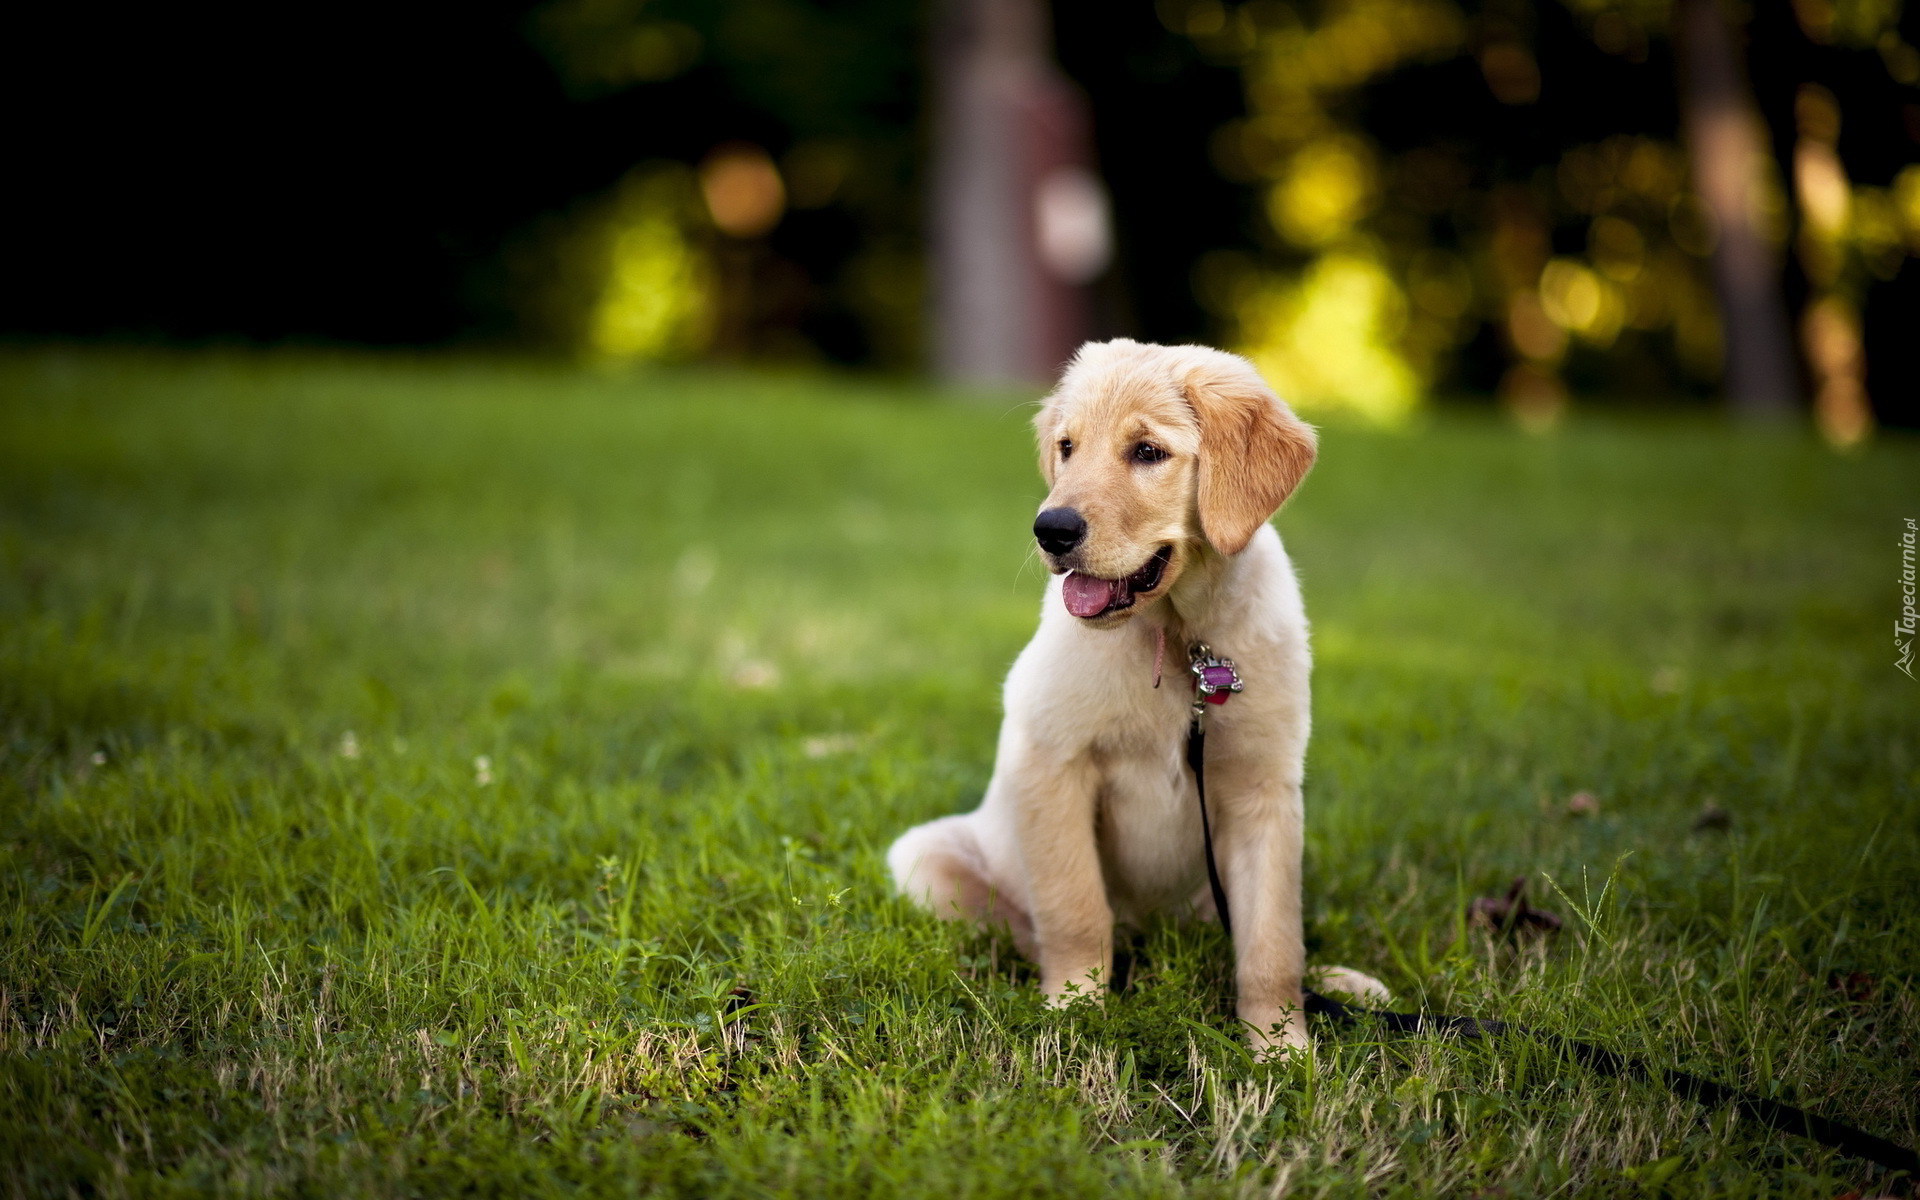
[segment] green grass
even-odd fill
[[[0,361],[0,1178],[17,1195],[546,1193],[984,1196],[1652,1193],[1823,1196],[1876,1183],[1863,1165],[1636,1082],[1595,1078],[1520,1039],[1480,1045],[1321,1030],[1312,1059],[1258,1066],[1191,1023],[1226,1031],[1230,950],[1217,928],[1150,930],[1132,986],[1101,1009],[1046,1012],[1010,949],[890,899],[880,855],[907,824],[974,805],[990,771],[999,677],[1030,631],[1042,582],[1022,532],[1041,493],[1018,398],[970,405],[883,383],[689,373],[624,379],[480,360],[14,351]],[[1281,520],[1316,619],[1316,733],[1309,766],[1308,921],[1312,957],[1377,971],[1411,1004],[1530,1023],[1794,1101],[1911,1145],[1920,1126],[1920,688],[1892,668],[1900,519],[1920,514],[1920,446],[1890,438],[1843,459],[1798,436],[1739,436],[1701,421],[1585,420],[1544,439],[1455,414],[1405,436],[1328,429],[1321,464]],[[1462,924],[1464,904],[1522,874],[1567,928],[1515,947]],[[1727,831],[1692,828],[1710,801],[1732,815]],[[1565,815],[1574,790],[1598,796],[1596,815]]]

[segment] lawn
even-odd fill
[[[0,1172],[14,1195],[278,1194],[1160,1196],[1652,1193],[1827,1197],[1886,1184],[1858,1162],[1636,1081],[1594,1077],[1525,1037],[1467,1043],[1322,1027],[1311,1057],[1254,1065],[1211,1030],[1228,1031],[1230,948],[1216,927],[1148,929],[1126,991],[1064,1013],[1047,1012],[1007,944],[928,918],[890,896],[880,856],[907,824],[974,805],[990,771],[1000,676],[1031,630],[1043,579],[1023,533],[1040,496],[1021,396],[961,400],[886,381],[687,372],[624,377],[475,358],[10,350],[0,362]],[[1920,515],[1920,443],[1889,437],[1844,458],[1797,434],[1737,434],[1703,418],[1585,417],[1544,438],[1462,411],[1402,434],[1328,428],[1319,467],[1280,518],[1315,618],[1317,724],[1307,779],[1309,953],[1379,973],[1409,1006],[1515,1020],[1783,1098],[1911,1146],[1920,1134],[1920,687],[1893,668],[1901,520]],[[1564,929],[1515,941],[1466,925],[1465,905],[1521,876]]]

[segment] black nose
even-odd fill
[[[1085,538],[1087,524],[1077,511],[1071,508],[1060,507],[1044,510],[1038,514],[1033,527],[1034,536],[1043,550],[1052,555],[1063,555],[1073,550]]]

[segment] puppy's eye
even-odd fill
[[[1131,456],[1134,461],[1140,463],[1154,463],[1165,460],[1170,457],[1167,451],[1149,442],[1143,442],[1138,444],[1133,448]]]
[[[1061,458],[1063,462],[1069,458],[1074,450],[1074,445],[1070,439],[1063,439],[1058,443]]]

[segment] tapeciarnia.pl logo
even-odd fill
[[[1907,518],[1901,541],[1902,566],[1900,581],[1903,602],[1900,616],[1895,623],[1896,667],[1912,679],[1915,653],[1914,646],[1917,619],[1916,610],[1916,518]]]

